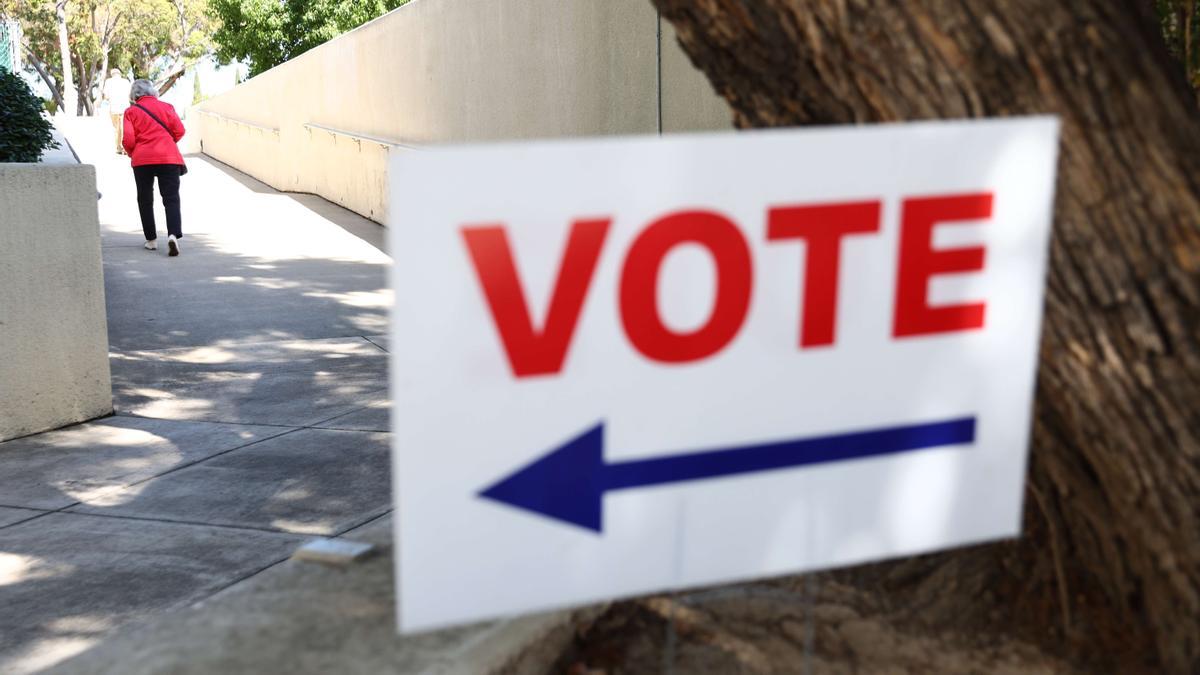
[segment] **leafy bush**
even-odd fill
[[[407,0],[208,0],[209,14],[217,28],[213,34],[217,57],[223,64],[242,60],[250,65],[250,75],[255,76],[361,25],[405,4]]]
[[[43,105],[42,100],[34,94],[20,77],[6,70],[0,70],[0,162],[37,162],[45,150],[58,145],[52,138],[50,122],[42,115]]]

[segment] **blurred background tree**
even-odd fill
[[[203,56],[212,51],[212,23],[205,0],[34,0],[0,0],[0,15],[17,19],[22,25],[24,37],[22,47],[24,57],[50,90],[57,106],[63,108],[67,99],[66,83],[71,79],[79,92],[76,114],[95,114],[104,84],[112,67],[120,68],[125,74],[154,80],[161,94],[170,89],[179,78]],[[66,28],[71,78],[66,78],[56,16],[59,5],[66,11]]]
[[[249,76],[256,75],[404,4],[408,0],[0,0],[0,18],[16,19],[23,28],[22,57],[50,91],[55,109],[68,109],[74,90],[79,92],[75,114],[94,114],[111,67],[117,67],[128,76],[152,79],[163,94],[203,57],[212,54],[223,64],[238,62],[247,66]]]
[[[194,106],[204,101],[206,97],[204,97],[200,74],[198,71],[194,74],[193,81],[193,86],[192,105]]]
[[[249,64],[251,76],[259,74],[333,38],[404,4],[408,0],[208,0],[211,15],[220,25],[214,36],[217,46],[216,55],[222,63],[241,61]]]
[[[1155,0],[1156,9],[1159,17],[1168,51],[1183,63],[1186,76],[1193,88],[1200,94],[1200,0]]]

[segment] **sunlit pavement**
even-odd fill
[[[309,536],[343,534],[386,515],[389,511],[387,360],[388,257],[382,252],[384,228],[315,197],[283,194],[214,161],[193,155],[181,187],[184,236],[181,257],[167,257],[162,206],[158,205],[159,251],[144,251],[128,159],[112,153],[106,120],[79,120],[65,130],[84,163],[96,164],[116,416],[0,445],[0,673],[23,673],[45,668],[91,647],[121,623],[152,620],[157,613],[196,602],[280,562]]]

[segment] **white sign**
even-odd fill
[[[395,261],[392,367],[399,617],[405,632],[657,591],[840,566],[1017,535],[1019,531],[1058,140],[1057,119],[1037,118],[478,146],[404,154],[392,164],[390,249]]]

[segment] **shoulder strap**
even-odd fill
[[[148,115],[173,137],[169,128],[156,116],[150,111],[146,108],[136,102],[132,105],[140,109]]]

